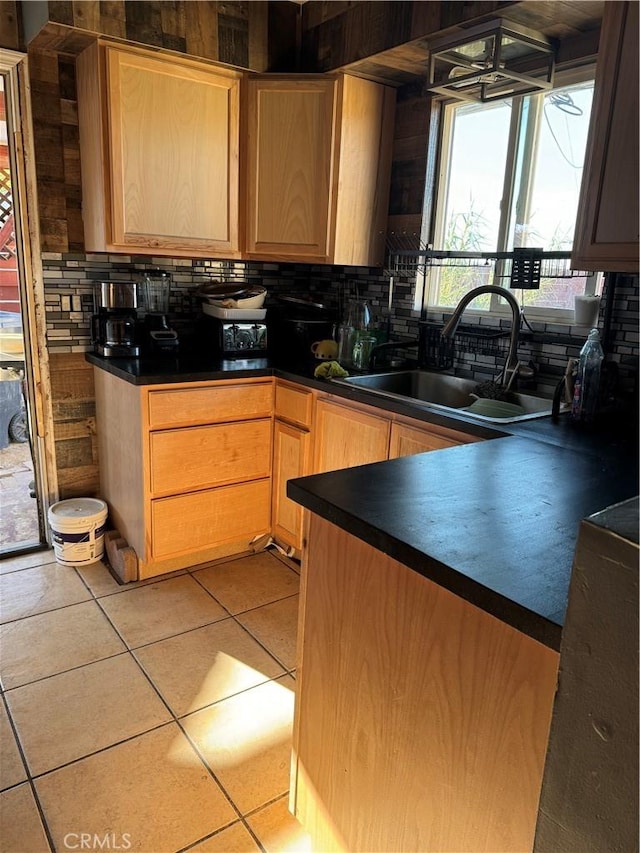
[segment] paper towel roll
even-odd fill
[[[592,327],[597,324],[600,300],[599,296],[576,295],[574,298],[574,322],[576,325]]]

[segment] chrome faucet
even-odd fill
[[[468,304],[478,296],[487,293],[492,293],[502,297],[508,302],[512,310],[512,325],[508,355],[503,369],[501,373],[501,383],[505,383],[510,372],[513,379],[518,369],[518,341],[521,322],[521,308],[512,293],[504,288],[493,285],[484,285],[473,289],[463,296],[454,310],[453,314],[441,331],[441,338],[448,340],[454,337],[462,315]]]

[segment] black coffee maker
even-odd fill
[[[98,354],[107,357],[136,357],[140,355],[137,321],[138,291],[136,282],[127,281],[123,282],[99,282],[94,285],[94,313],[92,317],[92,343],[94,351]]]

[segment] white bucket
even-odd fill
[[[104,532],[108,511],[107,504],[102,500],[90,498],[76,498],[57,502],[48,509],[48,519],[51,530],[56,561],[64,565],[72,566],[89,564],[98,561],[104,554]]]

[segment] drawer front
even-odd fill
[[[313,396],[311,392],[302,390],[277,381],[275,393],[275,411],[276,417],[306,428],[310,428],[312,424]]]
[[[254,536],[270,533],[270,480],[261,480],[249,483],[224,487],[173,497],[157,499],[151,502],[153,557],[159,559],[182,553],[197,552],[207,548],[244,538],[248,541]]]
[[[156,432],[150,434],[151,481],[150,489],[153,496],[176,494],[192,490],[269,477],[271,472],[271,445],[272,419],[264,419]]]
[[[267,417],[271,415],[273,404],[273,385],[271,381],[267,383],[210,387],[200,387],[187,389],[154,391],[149,392],[149,427],[153,429],[251,419],[258,417]]]

